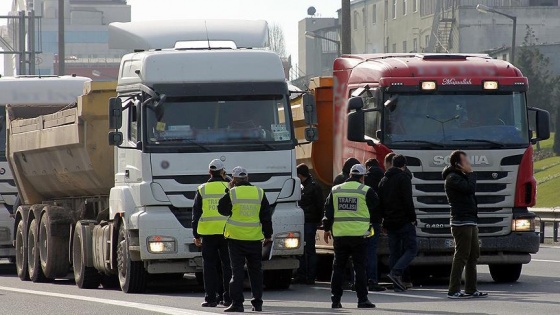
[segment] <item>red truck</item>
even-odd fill
[[[317,120],[312,122],[319,133],[319,141],[301,146],[298,152],[298,160],[310,165],[316,178],[328,188],[346,158],[355,157],[362,161],[372,157],[378,159],[381,165],[385,155],[390,152],[406,155],[409,169],[413,174],[413,194],[417,215],[417,230],[419,253],[412,265],[425,269],[423,273],[448,275],[452,259],[454,244],[450,231],[449,206],[445,195],[441,173],[452,150],[459,149],[466,151],[478,176],[477,192],[481,249],[479,263],[489,265],[491,275],[496,282],[514,282],[519,278],[522,268],[539,249],[539,238],[535,231],[534,214],[528,210],[536,201],[536,182],[533,176],[532,144],[549,138],[549,112],[528,106],[526,96],[528,81],[516,67],[506,61],[496,60],[481,54],[373,54],[369,55],[345,55],[335,60],[333,77],[316,78],[311,81],[310,88],[315,97]],[[326,278],[332,256],[332,247],[320,242],[322,235],[318,232],[319,274]],[[389,251],[386,240],[382,237],[378,253],[382,263],[387,264]],[[297,124],[299,106],[291,106],[301,138],[303,123]]]

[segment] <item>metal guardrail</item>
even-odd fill
[[[560,208],[531,208],[530,211],[535,213],[538,217],[540,222],[540,242],[544,244],[545,234],[545,224],[550,221],[553,225],[553,241],[558,243],[558,234],[560,219]]]

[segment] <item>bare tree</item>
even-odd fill
[[[280,25],[276,24],[269,25],[269,37],[270,49],[275,52],[281,57],[287,57],[287,52],[284,34],[283,30]]]

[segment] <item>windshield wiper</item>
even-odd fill
[[[195,141],[189,139],[179,138],[168,138],[166,139],[158,139],[157,142],[187,142],[195,145],[207,152],[208,152],[212,151],[205,146]]]
[[[397,141],[394,141],[389,144],[402,143],[421,143],[426,144],[437,147],[444,148],[446,147],[445,144],[430,141],[422,140],[401,140]]]
[[[500,148],[504,148],[505,146],[505,144],[498,142],[490,140],[482,139],[456,139],[451,141],[466,141],[482,143],[486,143],[494,145]]]

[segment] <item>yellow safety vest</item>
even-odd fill
[[[202,214],[199,220],[197,231],[199,235],[219,235],[223,234],[224,228],[227,218],[227,217],[219,214],[218,209],[218,203],[221,197],[225,196],[225,190],[227,187],[227,182],[216,181],[214,182],[210,182],[203,184],[198,187],[198,192],[202,199]]]
[[[228,218],[225,226],[224,235],[227,238],[237,240],[256,241],[264,239],[259,215],[264,192],[262,189],[255,186],[238,186],[231,189],[229,192],[232,204],[232,215]]]
[[[371,188],[358,182],[350,181],[336,186],[332,188],[332,193],[334,212],[334,220],[332,230],[333,236],[337,237],[350,236],[370,236],[370,216],[366,201],[366,197],[367,191]]]

